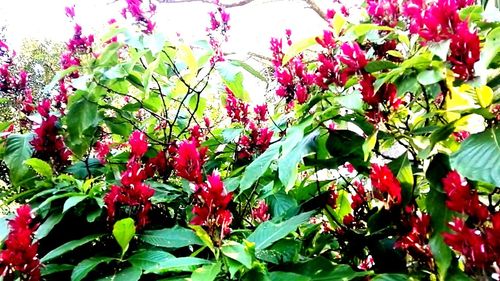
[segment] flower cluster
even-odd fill
[[[196,184],[196,189],[194,193],[195,200],[195,204],[193,207],[193,214],[195,215],[191,222],[192,224],[205,226],[209,235],[214,238],[219,238],[218,242],[220,243],[224,237],[231,232],[230,225],[233,218],[232,213],[227,208],[232,199],[232,193],[227,193],[225,189],[222,181],[219,175],[215,172],[211,175],[207,176],[207,182]]]
[[[233,92],[228,88],[226,88],[227,93],[226,106],[227,113],[232,122],[240,123],[245,128],[245,134],[239,137],[238,144],[237,155],[238,159],[244,159],[248,160],[258,153],[263,153],[269,147],[273,134],[273,132],[268,128],[264,124],[267,119],[267,105],[258,105],[253,108],[253,111],[255,115],[254,120],[257,122],[250,121],[249,112],[249,105],[234,96]]]
[[[62,137],[58,123],[58,117],[50,113],[51,105],[50,100],[44,100],[38,105],[37,110],[41,117],[41,123],[34,130],[35,135],[31,142],[35,151],[36,157],[45,160],[51,160],[56,167],[63,167],[69,164],[69,158],[72,154],[70,150],[66,146]]]
[[[371,169],[370,177],[372,185],[374,188],[374,193],[376,198],[382,199],[388,197],[386,202],[390,204],[388,205],[396,204],[396,205],[401,203],[401,187],[399,182],[394,176],[392,172],[387,165],[381,166],[377,164],[372,164]]]
[[[196,183],[203,183],[202,167],[205,161],[205,157],[207,150],[205,147],[199,148],[199,144],[195,141],[191,140],[187,140],[180,143],[177,149],[177,154],[175,157],[175,162],[174,167],[176,171],[177,175],[191,182]]]
[[[467,181],[463,178],[455,171],[451,171],[443,180],[443,188],[447,195],[446,206],[451,210],[468,215],[468,219],[456,217],[448,224],[453,233],[443,233],[444,240],[450,247],[464,256],[467,262],[466,266],[468,270],[479,269],[483,270],[491,267],[493,263],[500,264],[500,259],[498,255],[500,248],[500,213],[491,213],[485,205],[479,201],[478,195],[476,191],[472,191]]]
[[[409,220],[405,221],[406,226],[409,230],[406,234],[401,236],[395,243],[394,247],[400,249],[405,250],[415,259],[428,262],[432,260],[432,254],[429,243],[429,239],[428,235],[430,228],[430,217],[427,213],[423,213],[414,210],[416,209],[408,206],[405,208],[405,212],[410,214]]]
[[[153,31],[156,24],[151,20],[152,17],[156,11],[156,6],[152,3],[149,4],[149,8],[147,12],[141,8],[142,0],[126,0],[127,7],[122,9],[122,14],[124,18],[127,18],[127,15],[130,15],[141,28],[144,33],[151,34]]]
[[[225,60],[221,47],[222,47],[222,41],[228,41],[228,32],[230,28],[229,22],[230,16],[225,10],[224,6],[218,1],[220,0],[215,0],[214,3],[217,7],[216,12],[209,12],[210,20],[210,26],[206,28],[207,34],[208,32],[209,42],[214,51],[214,55],[212,56],[210,60],[212,64]]]
[[[367,12],[373,21],[375,23],[380,25],[385,26],[395,27],[398,23],[399,11],[399,6],[397,1],[387,0],[367,0]]]
[[[429,4],[425,1],[417,0],[413,0],[406,2],[402,13],[409,19],[410,25],[410,32],[418,34],[425,42],[429,41],[438,42],[445,40],[450,40],[450,52],[447,59],[452,65],[452,69],[460,80],[471,80],[474,76],[474,65],[479,59],[480,42],[476,31],[472,31],[469,26],[468,20],[462,21],[459,16],[458,11],[466,6],[473,5],[475,1],[469,0],[438,0]]]
[[[121,215],[116,212],[122,212],[128,216],[131,214],[137,215],[137,227],[141,228],[147,225],[148,221],[148,214],[152,206],[150,199],[154,194],[154,190],[144,183],[147,177],[147,174],[140,159],[147,150],[148,144],[147,139],[142,132],[136,131],[130,136],[129,143],[131,147],[131,157],[128,162],[126,169],[121,175],[121,185],[112,185],[110,191],[105,195],[104,200],[107,207],[108,220],[112,221],[116,217]]]
[[[261,223],[270,219],[270,215],[268,212],[269,207],[268,206],[264,200],[260,200],[258,203],[258,205],[252,210],[251,215],[254,220],[259,223]]]
[[[273,53],[273,57],[272,61],[274,66],[275,74],[278,83],[278,87],[275,93],[280,97],[285,98],[285,100],[289,105],[295,100],[300,104],[305,103],[308,99],[309,96],[308,87],[314,84],[316,78],[315,77],[314,73],[309,73],[301,55],[293,58],[285,64],[283,65],[284,54],[282,48],[282,40],[274,38],[271,41],[271,50]]]
[[[9,222],[10,230],[5,245],[6,248],[0,252],[0,277],[3,277],[3,280],[16,280],[16,277],[23,281],[36,281],[41,280],[41,276],[40,269],[41,265],[37,256],[38,246],[38,242],[34,242],[34,232],[39,226],[33,222],[34,217],[31,212],[31,208],[27,205],[23,205],[16,210],[16,217]]]

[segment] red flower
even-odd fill
[[[466,259],[468,264],[472,265],[474,267],[478,267],[484,269],[490,262],[488,255],[486,242],[483,236],[479,230],[472,229],[466,226],[463,220],[456,217],[453,222],[449,223],[449,227],[455,233],[444,233],[443,235],[445,243],[449,245],[453,249],[461,253]]]
[[[409,224],[410,230],[408,233],[400,237],[396,242],[394,246],[397,248],[409,251],[410,255],[411,255],[415,258],[429,259],[433,256],[431,252],[427,235],[429,231],[430,221],[430,215],[423,213],[412,214]]]
[[[195,192],[195,204],[193,207],[192,211],[195,215],[191,222],[192,224],[205,226],[210,235],[215,238],[218,232],[221,241],[224,236],[230,233],[230,229],[229,227],[233,218],[231,212],[226,208],[232,199],[232,193],[227,193],[225,189],[222,181],[219,175],[214,172],[213,174],[207,177],[207,183],[202,183],[197,185],[197,189]]]
[[[455,141],[460,142],[464,141],[466,139],[470,136],[470,133],[468,131],[462,130],[463,131],[453,132],[452,135],[454,137]]]
[[[189,181],[196,183],[202,183],[202,166],[204,162],[204,158],[206,149],[198,150],[195,142],[191,141],[184,141],[179,145],[175,159],[175,163],[174,167],[177,173],[177,175]]]
[[[350,71],[355,72],[363,69],[367,65],[367,61],[364,52],[360,48],[357,42],[352,42],[350,43],[344,43],[340,48],[342,53],[339,57],[340,61],[345,64]]]
[[[15,218],[9,222],[10,230],[9,234],[5,243],[6,248],[0,252],[0,276],[5,280],[14,280],[16,277],[16,271],[20,276],[22,280],[33,281],[37,281],[41,279],[40,266],[40,262],[37,256],[38,246],[38,242],[33,242],[35,230],[38,228],[38,225],[33,225],[33,217],[31,213],[31,208],[27,205],[23,205],[17,209]]]
[[[452,65],[452,70],[457,74],[459,79],[466,80],[471,80],[474,76],[474,65],[480,58],[480,41],[476,32],[472,32],[469,27],[467,22],[462,22],[455,28],[455,33],[451,36],[450,53],[447,59]]]
[[[370,175],[370,177],[373,187],[384,194],[388,194],[388,198],[389,202],[393,202],[396,204],[401,204],[401,187],[399,182],[394,176],[391,170],[386,165],[380,166],[376,164],[372,164],[372,169]]]
[[[254,107],[254,111],[256,115],[256,120],[260,122],[264,122],[267,120],[267,116],[266,116],[268,109],[266,104],[261,104],[263,105],[258,105]]]
[[[247,104],[235,97],[233,92],[228,88],[226,87],[227,96],[226,103],[226,108],[228,116],[230,117],[232,122],[239,122],[243,124],[247,124],[249,120],[248,117],[248,104]]]
[[[370,16],[374,23],[385,26],[395,27],[398,23],[399,11],[399,6],[397,1],[389,0],[367,0],[367,12],[369,16]]]
[[[460,177],[457,171],[450,171],[446,177],[442,179],[443,188],[447,195],[446,206],[450,209],[457,212],[465,213],[478,219],[481,221],[485,221],[489,214],[487,207],[479,201],[478,195],[476,191],[472,191],[466,180]]]
[[[131,152],[133,156],[138,157],[142,157],[147,151],[148,147],[148,143],[147,138],[143,132],[135,130],[131,135],[129,139],[129,144],[131,148]]]
[[[253,219],[258,222],[261,223],[270,219],[270,215],[268,212],[268,206],[264,200],[260,200],[258,203],[257,207],[252,210],[251,214]]]

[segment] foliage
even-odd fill
[[[140,5],[142,1],[128,1],[124,11],[136,28],[110,23],[109,31],[101,38],[85,35],[78,24],[62,58],[62,69],[45,88],[54,96],[35,105],[24,99],[22,113],[30,117],[4,133],[0,143],[2,159],[8,169],[14,195],[4,201],[26,204],[9,223],[0,223],[0,238],[5,239],[0,256],[0,276],[38,281],[38,274],[48,280],[204,280],[421,280],[487,279],[498,276],[500,224],[498,173],[500,112],[498,82],[498,23],[483,20],[482,8],[467,1],[405,1],[401,6],[394,1],[380,0],[367,2],[356,15],[364,15],[360,23],[353,19],[347,9],[329,10],[330,28],[317,37],[293,42],[287,30],[285,47],[282,39],[271,39],[272,61],[275,72],[276,98],[273,103],[250,106],[243,73],[259,74],[240,63],[231,63],[220,50],[229,30],[229,16],[221,5],[210,16],[209,41],[188,44],[183,41],[169,40],[154,30],[153,6]],[[13,79],[1,85],[11,94],[26,91],[26,85]],[[6,255],[23,248],[35,249],[18,264]],[[13,243],[19,232],[18,220],[28,229],[22,242]],[[211,121],[209,108],[220,110],[227,118]],[[73,20],[75,8],[67,7],[66,14]]]

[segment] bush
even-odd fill
[[[229,16],[221,5],[210,16],[209,41],[191,45],[168,40],[155,32],[151,15],[155,8],[140,6],[138,1],[127,1],[126,14],[135,21],[135,29],[111,23],[108,32],[99,39],[84,34],[78,24],[62,58],[62,69],[46,88],[53,96],[35,106],[29,98],[21,98],[24,121],[2,134],[1,151],[15,195],[4,200],[6,204],[22,203],[15,216],[1,223],[0,275],[6,280],[84,280],[230,280],[408,280],[445,280],[498,278],[500,261],[499,164],[498,45],[499,24],[483,18],[482,6],[472,6],[472,1],[437,1],[427,4],[381,0],[364,3],[362,22],[356,22],[345,8],[326,12],[332,27],[314,38],[292,42],[290,30],[286,35],[286,46],[280,38],[271,39],[272,61],[275,72],[276,97],[273,103],[251,106],[243,84],[244,72],[259,74],[245,63],[225,58],[220,48],[226,38]],[[0,84],[2,91],[19,90],[6,69]],[[75,11],[68,7],[67,13],[72,19]]]

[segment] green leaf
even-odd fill
[[[278,241],[271,246],[263,250],[261,250],[256,253],[256,257],[260,260],[274,264],[293,263],[298,261],[301,247],[301,243],[297,241],[290,239],[283,239]]]
[[[79,203],[84,200],[89,196],[85,195],[80,195],[78,196],[72,196],[67,199],[64,204],[63,209],[63,213],[64,213],[71,208],[75,206]]]
[[[383,274],[379,274],[375,276],[370,280],[375,281],[405,281],[409,280],[409,277],[407,275],[403,274],[395,274],[385,273]]]
[[[68,137],[64,140],[73,153],[81,157],[87,150],[90,145],[91,138],[89,137],[94,135],[94,132],[99,120],[98,115],[98,108],[97,103],[91,101],[82,95],[78,96],[74,95],[75,100],[71,100],[66,118]]]
[[[414,179],[411,164],[408,157],[408,153],[404,153],[399,157],[391,162],[388,166],[401,184],[402,190],[402,194],[403,200],[410,200],[412,195],[411,194],[414,184]]]
[[[35,170],[35,172],[42,176],[46,178],[52,178],[53,174],[53,172],[51,166],[46,162],[40,159],[36,158],[32,158],[25,160],[24,163],[29,166]]]
[[[142,270],[141,268],[133,267],[129,267],[124,269],[123,269],[116,273],[110,276],[103,278],[99,279],[98,281],[139,281],[142,275]]]
[[[244,78],[243,74],[240,69],[240,68],[234,65],[229,62],[221,62],[216,65],[216,68],[222,79],[224,83],[234,94],[238,98],[247,102],[248,98],[248,92],[244,89],[243,82]]]
[[[283,57],[282,64],[282,65],[286,65],[291,59],[299,54],[305,50],[317,44],[316,39],[317,35],[312,37],[306,38],[296,42],[292,43],[292,44],[285,53]]]
[[[227,257],[228,257],[239,262],[249,269],[251,269],[252,268],[253,256],[250,249],[244,245],[234,241],[227,241],[221,248],[222,253]]]
[[[208,234],[201,226],[197,225],[190,225],[190,226],[195,232],[195,233],[200,240],[202,241],[203,245],[207,246],[215,255],[216,253],[215,248],[213,244],[213,242],[211,238]]]
[[[26,134],[22,135],[18,134],[11,134],[7,139],[5,151],[3,159],[6,165],[9,169],[9,177],[11,181],[14,186],[18,186],[23,180],[25,180],[29,173],[29,169],[25,164],[24,166],[24,161],[31,158],[33,152],[33,148],[30,143],[33,138],[34,134]]]
[[[292,189],[295,183],[298,173],[297,169],[297,165],[302,161],[303,157],[313,151],[315,147],[315,140],[319,133],[319,129],[300,139],[300,142],[287,153],[281,155],[278,161],[278,175],[280,180],[285,188],[287,192]]]
[[[145,231],[141,236],[140,234],[139,239],[147,243],[158,247],[173,248],[179,248],[191,245],[203,245],[203,242],[196,236],[195,232],[189,229],[180,227],[181,226],[176,226],[172,228],[167,228],[159,230],[153,230]]]
[[[367,34],[368,32],[373,31],[381,30],[385,30],[389,31],[394,29],[391,28],[386,26],[380,26],[376,24],[358,24],[351,27],[348,31],[348,33],[352,32],[356,38],[358,38]]]
[[[417,76],[417,81],[424,86],[434,84],[444,79],[444,75],[443,71],[433,69],[431,70],[426,70],[422,72],[420,72]]]
[[[72,270],[75,266],[74,265],[66,264],[46,264],[41,268],[41,272],[42,276],[45,276],[60,272]]]
[[[368,161],[371,154],[371,152],[374,148],[377,142],[377,138],[378,130],[375,130],[373,134],[369,136],[363,144],[362,148],[364,156],[364,161]]]
[[[291,272],[284,272],[277,271],[273,272],[269,272],[269,276],[271,280],[272,281],[311,281],[310,277]]]
[[[202,265],[210,264],[210,261],[203,259],[192,257],[181,257],[179,258],[172,258],[166,259],[162,261],[154,268],[149,269],[144,272],[149,273],[153,273],[160,274],[168,272],[177,271],[193,271],[197,268]]]
[[[246,167],[241,180],[240,185],[240,193],[246,190],[252,186],[266,171],[274,160],[278,157],[280,147],[280,143],[274,143],[262,154]]]
[[[296,230],[298,226],[307,221],[313,212],[302,213],[287,220],[280,223],[276,223],[269,221],[267,221],[259,225],[253,233],[249,236],[248,236],[247,240],[256,244],[256,250],[261,250],[266,248],[270,246],[275,242],[285,237],[290,233]]]
[[[297,207],[298,206],[297,202],[291,195],[284,192],[285,191],[281,191],[279,192],[271,195],[266,198],[268,200],[270,208],[271,208],[271,213],[273,218],[278,217],[280,217],[284,215],[289,211]]]
[[[240,135],[243,131],[243,128],[227,128],[222,131],[222,136],[224,140],[225,143],[228,143],[233,141],[240,136]]]
[[[128,261],[135,267],[141,268],[146,271],[157,267],[159,263],[166,259],[176,258],[171,254],[165,251],[153,250],[147,250],[143,251],[140,251],[128,258]]]
[[[202,266],[194,271],[191,276],[191,281],[214,281],[221,270],[221,264],[219,262],[211,264]]]
[[[376,60],[370,62],[365,66],[365,70],[370,73],[377,72],[383,70],[397,68],[397,64],[394,63],[390,61],[382,60]]]
[[[126,218],[118,221],[114,224],[112,233],[122,250],[122,256],[124,255],[128,248],[129,244],[129,243],[134,236],[136,231],[135,224],[134,220],[131,218]]]
[[[59,213],[57,212],[48,217],[38,228],[35,233],[35,237],[38,241],[39,240],[47,236],[54,227],[56,225],[61,221],[63,217],[63,213]]]
[[[471,180],[481,181],[487,183],[493,184],[495,186],[500,186],[500,129],[498,128],[492,128],[481,133],[472,135],[462,142],[459,150],[455,153],[451,155],[451,167],[459,172],[463,176]]]
[[[437,265],[438,271],[440,278],[440,280],[444,280],[447,274],[448,268],[450,267],[452,260],[452,253],[448,245],[444,241],[443,236],[436,232],[431,238],[429,242],[430,247],[434,258]]]
[[[113,260],[113,258],[105,257],[93,257],[82,261],[74,267],[74,268],[71,275],[71,281],[79,281],[86,277],[92,270],[100,264],[103,263],[107,263]]]
[[[78,247],[83,245],[94,240],[104,235],[102,234],[95,234],[93,235],[87,236],[81,239],[68,242],[54,249],[48,253],[43,257],[39,260],[43,263],[44,263],[52,259],[59,257],[68,252],[73,250]]]
[[[357,272],[352,269],[351,266],[342,264],[335,266],[334,270],[327,270],[321,271],[311,277],[311,281],[320,281],[337,280],[348,281],[359,277],[363,277],[371,275],[373,273],[370,271],[365,271]]]

